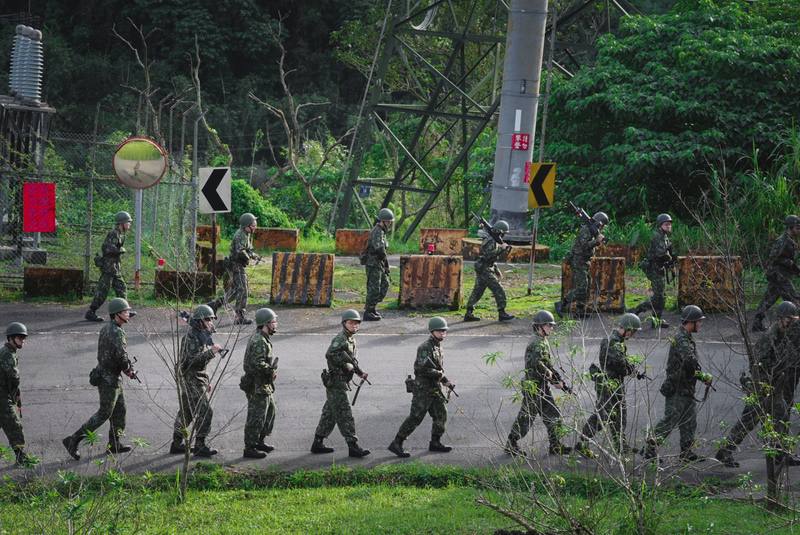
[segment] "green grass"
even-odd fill
[[[163,159],[163,154],[150,142],[142,140],[135,140],[125,144],[116,154],[121,158],[129,160],[154,160]]]

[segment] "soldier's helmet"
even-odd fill
[[[662,213],[657,216],[656,222],[656,226],[659,227],[664,223],[668,222],[672,222],[672,219],[670,215],[666,213]]]
[[[350,320],[361,322],[362,320],[361,316],[360,316],[359,312],[353,309],[349,309],[344,311],[341,317],[341,322],[344,322]]]
[[[254,214],[247,212],[249,213],[243,213],[240,217],[239,222],[240,228],[244,228],[256,223],[257,219]]]
[[[214,310],[209,306],[205,304],[202,304],[197,306],[192,315],[192,320],[202,320],[208,318],[217,319]]]
[[[395,219],[392,211],[388,208],[381,208],[378,213],[378,221],[392,221]]]
[[[619,327],[625,330],[631,330],[636,331],[641,330],[641,321],[637,315],[632,313],[625,313],[619,318],[618,323]]]
[[[797,306],[793,303],[789,301],[783,301],[777,308],[777,317],[782,318],[786,318],[790,317],[797,318],[799,314]]]
[[[800,218],[796,215],[788,215],[785,219],[785,226],[788,227],[792,227],[800,225]]]
[[[128,212],[124,211],[119,211],[115,216],[115,222],[118,224],[128,223],[132,222],[132,218],[130,214]]]
[[[544,310],[540,310],[534,315],[532,323],[533,326],[548,325],[554,325],[556,324],[554,316],[548,311]]]
[[[701,308],[695,305],[688,305],[682,308],[681,315],[681,320],[683,323],[697,321],[705,319],[705,317]]]
[[[509,223],[504,220],[499,220],[493,225],[493,229],[500,232],[505,233],[507,233],[510,229]]]
[[[608,215],[604,212],[600,211],[600,212],[595,213],[592,218],[595,222],[602,224],[604,226],[608,224],[609,223],[609,219]]]
[[[126,310],[131,310],[129,303],[123,298],[118,297],[113,299],[109,302],[108,309],[108,314],[113,315],[119,313]]]
[[[259,308],[255,313],[255,322],[258,327],[265,325],[277,319],[277,316],[273,310],[269,308]]]
[[[5,334],[6,334],[6,337],[15,336],[22,336],[27,337],[28,335],[27,329],[25,325],[21,323],[17,322],[12,322],[7,326]]]
[[[443,330],[445,331],[449,329],[448,325],[445,319],[441,317],[436,316],[429,319],[428,326],[429,331]]]

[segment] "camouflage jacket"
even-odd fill
[[[270,394],[274,393],[274,381],[276,369],[273,367],[272,346],[269,337],[264,335],[260,332],[257,332],[250,337],[248,342],[243,361],[244,375],[242,382],[248,385],[248,390],[255,393]]]
[[[767,275],[775,274],[790,277],[800,274],[800,267],[796,264],[797,248],[796,243],[787,230],[773,242],[769,254],[767,270]]]
[[[500,257],[506,253],[506,249],[502,247],[490,236],[483,239],[483,241],[481,245],[479,257],[475,263],[475,270],[490,270],[494,267],[495,263]]]
[[[17,395],[20,383],[20,378],[17,363],[16,349],[7,342],[0,349],[0,399],[5,399],[13,402]]]
[[[652,236],[648,250],[644,259],[641,264],[642,269],[646,272],[661,272],[666,264],[670,262],[673,258],[672,245],[668,234],[661,229],[657,229]]]
[[[366,261],[365,265],[374,267],[381,266],[386,259],[388,244],[386,238],[386,234],[380,223],[377,223],[370,232],[365,252]]]
[[[181,339],[179,358],[179,365],[184,381],[206,386],[208,385],[209,379],[206,369],[208,362],[214,358],[214,353],[210,346],[214,345],[211,334],[207,331],[192,327],[186,335]]]
[[[635,371],[635,367],[627,360],[627,350],[625,338],[615,329],[609,337],[601,341],[599,357],[600,367],[608,378],[613,380],[620,381]]]
[[[559,382],[561,378],[554,368],[551,361],[551,350],[548,339],[536,333],[526,348],[525,357],[525,379],[536,383],[539,390],[547,390],[550,381]]]
[[[440,383],[447,381],[443,373],[443,355],[440,342],[431,336],[418,347],[416,358],[414,364],[414,371],[417,387],[422,391],[430,391],[441,392]]]
[[[797,365],[796,349],[786,329],[781,328],[780,323],[774,323],[769,330],[757,340],[754,349],[754,360],[751,364],[751,372],[753,380],[757,383],[763,383],[774,386]]]
[[[592,235],[588,225],[582,225],[575,241],[569,254],[571,258],[571,263],[588,264],[590,261],[595,248],[599,245],[599,241],[594,237]]]
[[[694,396],[697,379],[696,375],[701,369],[697,355],[695,342],[691,334],[685,330],[684,326],[681,326],[677,334],[671,341],[666,370],[666,378],[661,388],[661,393],[668,397],[674,395],[689,397]]]
[[[250,260],[255,257],[254,251],[252,247],[252,235],[240,228],[235,233],[230,246],[229,260],[235,264],[242,266],[247,266]]]
[[[103,383],[109,386],[116,387],[121,384],[121,379],[120,374],[131,367],[131,362],[127,353],[127,343],[125,331],[113,320],[106,323],[102,328],[99,335],[98,344],[97,359],[98,363],[96,367],[102,378]]]
[[[326,357],[327,367],[330,377],[330,382],[326,387],[336,389],[349,389],[349,383],[352,379],[354,373],[361,373],[358,363],[356,342],[354,337],[344,330],[335,336],[326,352]],[[353,370],[349,371],[345,368],[348,363],[353,366]]]
[[[101,252],[102,258],[98,267],[104,272],[111,273],[119,272],[120,268],[121,255],[125,253],[124,246],[125,234],[116,227],[108,233],[101,247]]]

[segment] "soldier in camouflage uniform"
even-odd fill
[[[116,225],[106,236],[101,249],[102,255],[95,256],[95,264],[101,270],[101,275],[97,283],[93,300],[85,316],[85,320],[101,322],[102,318],[98,317],[96,312],[105,301],[112,286],[117,297],[126,299],[126,285],[122,277],[120,264],[121,260],[121,255],[125,253],[124,243],[126,234],[131,227],[132,219],[128,212],[120,211],[115,216]]]
[[[499,280],[500,272],[495,263],[501,257],[510,251],[510,245],[502,247],[488,232],[481,245],[479,257],[474,264],[476,275],[475,285],[468,300],[464,321],[479,321],[481,318],[474,315],[474,307],[481,298],[488,287],[495,298],[498,310],[498,317],[500,321],[508,321],[514,319],[513,315],[506,313],[505,308],[507,303],[506,294]],[[493,226],[491,230],[501,238],[510,229],[507,221],[499,220]]]
[[[35,463],[35,459],[25,452],[25,440],[21,420],[17,408],[21,410],[20,379],[16,352],[23,347],[28,335],[26,326],[22,323],[12,322],[6,328],[6,342],[0,349],[0,427],[4,431],[15,454],[17,465],[27,466]]]
[[[252,247],[252,234],[257,227],[257,219],[252,213],[244,213],[240,218],[240,227],[235,233],[231,242],[229,255],[225,261],[229,284],[223,294],[224,295],[206,304],[215,312],[223,305],[231,302],[235,302],[235,316],[234,325],[247,325],[252,324],[252,320],[246,318],[246,310],[248,295],[248,286],[246,268],[251,260],[256,260],[260,258],[254,251]]]
[[[342,316],[342,332],[335,336],[326,353],[327,368],[322,372],[322,382],[326,389],[326,398],[310,451],[317,454],[330,453],[335,450],[324,444],[324,439],[328,437],[336,425],[347,442],[350,457],[363,457],[369,454],[369,450],[363,449],[359,446],[351,407],[347,394],[354,374],[364,380],[369,376],[359,367],[356,344],[354,336],[360,328],[361,318],[357,311],[351,309],[345,311]]]
[[[785,391],[791,389],[793,396],[794,386],[790,370],[796,360],[797,347],[791,342],[788,330],[798,319],[798,309],[792,302],[783,302],[778,307],[778,322],[756,342],[754,349],[754,360],[750,367],[751,376],[749,380],[744,374],[741,380],[747,396],[755,396],[755,402],[746,401],[741,417],[724,440],[715,457],[727,467],[738,467],[739,463],[734,460],[733,453],[737,447],[752,430],[768,416],[772,418],[776,431],[781,434],[788,432],[789,409],[793,400],[784,398]],[[795,459],[787,457],[789,464],[795,464]],[[791,388],[783,388],[784,384],[790,384]]]
[[[178,363],[180,373],[178,378],[179,384],[179,410],[173,426],[173,439],[169,450],[171,454],[185,454],[190,441],[190,426],[195,422],[195,438],[193,452],[196,457],[210,457],[218,453],[216,449],[211,448],[206,442],[210,430],[213,414],[209,399],[210,380],[206,370],[208,363],[217,355],[224,355],[222,346],[213,342],[212,336],[216,315],[208,305],[199,305],[195,310],[190,321],[190,331],[181,339]]]
[[[597,236],[593,236],[588,224],[582,224],[577,237],[570,252],[565,259],[570,264],[572,276],[573,287],[562,300],[554,304],[556,313],[560,316],[569,311],[570,305],[574,303],[576,315],[580,316],[586,314],[586,306],[589,295],[589,270],[591,260],[595,247],[603,243],[604,237],[602,230],[609,222],[608,216],[603,212],[597,212],[592,218],[597,225],[599,231]]]
[[[110,421],[107,449],[109,453],[122,453],[130,451],[131,446],[120,443],[120,437],[124,434],[126,419],[126,407],[120,374],[125,373],[130,379],[137,378],[127,351],[127,341],[123,326],[136,314],[124,298],[115,298],[110,301],[108,308],[111,321],[101,329],[98,342],[97,365],[89,375],[90,384],[98,388],[100,406],[97,412],[76,431],[62,440],[64,447],[75,460],[79,460],[78,444],[86,437],[87,432],[96,430],[106,421]]]
[[[264,439],[272,433],[276,410],[274,395],[278,359],[273,356],[270,336],[277,331],[277,316],[274,311],[268,308],[261,308],[255,312],[257,331],[249,339],[243,361],[244,373],[240,382],[240,387],[246,394],[248,402],[247,418],[244,433],[244,457],[257,459],[266,457],[266,454],[274,450],[272,445],[265,444]]]
[[[800,307],[800,295],[793,286],[792,281],[793,277],[800,275],[800,266],[795,262],[798,250],[797,239],[800,234],[800,217],[793,215],[788,215],[785,220],[786,231],[772,244],[769,255],[768,264],[766,271],[767,283],[767,289],[763,298],[757,309],[752,328],[755,332],[767,330],[764,323],[767,311],[776,301],[779,297],[786,301],[790,301]]]
[[[597,396],[595,413],[590,416],[583,428],[580,440],[574,449],[588,458],[593,456],[586,443],[605,425],[609,428],[614,449],[622,453],[634,452],[627,444],[624,433],[627,421],[625,379],[636,372],[635,366],[628,360],[626,341],[641,329],[641,322],[635,314],[627,313],[620,318],[616,328],[601,342],[599,356],[599,367],[593,363],[590,368],[591,377],[594,382]]]
[[[678,333],[671,341],[666,372],[666,378],[660,389],[661,394],[665,396],[665,414],[655,427],[652,435],[648,440],[645,457],[649,459],[656,457],[656,449],[677,426],[680,430],[680,459],[689,462],[697,461],[699,457],[692,451],[697,423],[695,390],[696,382],[700,380],[710,387],[712,381],[711,376],[702,372],[692,334],[698,332],[705,316],[700,308],[694,305],[687,305],[681,310],[681,326]]]
[[[446,398],[442,391],[442,386],[453,390],[456,386],[444,376],[441,343],[446,336],[448,328],[446,320],[440,317],[432,317],[427,324],[431,336],[418,347],[414,365],[415,383],[410,413],[401,426],[396,436],[388,449],[399,457],[407,458],[411,454],[403,449],[403,442],[421,423],[427,413],[433,419],[429,452],[448,452],[452,450],[451,446],[442,444],[441,437],[444,433],[447,417]]]
[[[363,317],[364,321],[379,321],[382,317],[375,308],[386,296],[389,286],[389,266],[387,256],[387,247],[386,232],[391,226],[394,219],[393,212],[387,208],[382,208],[378,214],[378,220],[370,233],[366,248],[362,254],[361,260],[366,269],[367,283],[365,310]]]
[[[521,386],[523,398],[520,410],[510,432],[504,449],[506,453],[513,455],[522,454],[518,441],[526,436],[536,416],[541,415],[547,430],[549,441],[549,454],[554,455],[568,454],[572,449],[560,443],[561,416],[550,390],[550,384],[566,392],[568,388],[553,366],[551,349],[548,338],[555,329],[555,320],[550,312],[542,310],[534,315],[532,326],[534,330],[534,334],[525,351],[525,377]]]
[[[667,269],[671,268],[675,258],[669,236],[672,232],[672,217],[668,214],[659,214],[656,220],[656,229],[653,235],[647,253],[640,266],[651,283],[652,297],[637,305],[632,312],[637,315],[648,311],[653,313],[651,320],[653,327],[668,328],[669,324],[661,318],[665,305],[665,290]]]

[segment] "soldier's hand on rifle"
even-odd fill
[[[358,374],[360,378],[366,381],[368,378],[368,373],[366,373],[362,371],[362,372]]]
[[[605,237],[603,233],[602,232],[598,232],[597,238],[596,238],[598,243],[604,243],[605,239]]]
[[[216,343],[214,343],[211,348],[213,353],[219,354],[222,350],[223,349],[221,345]]]

